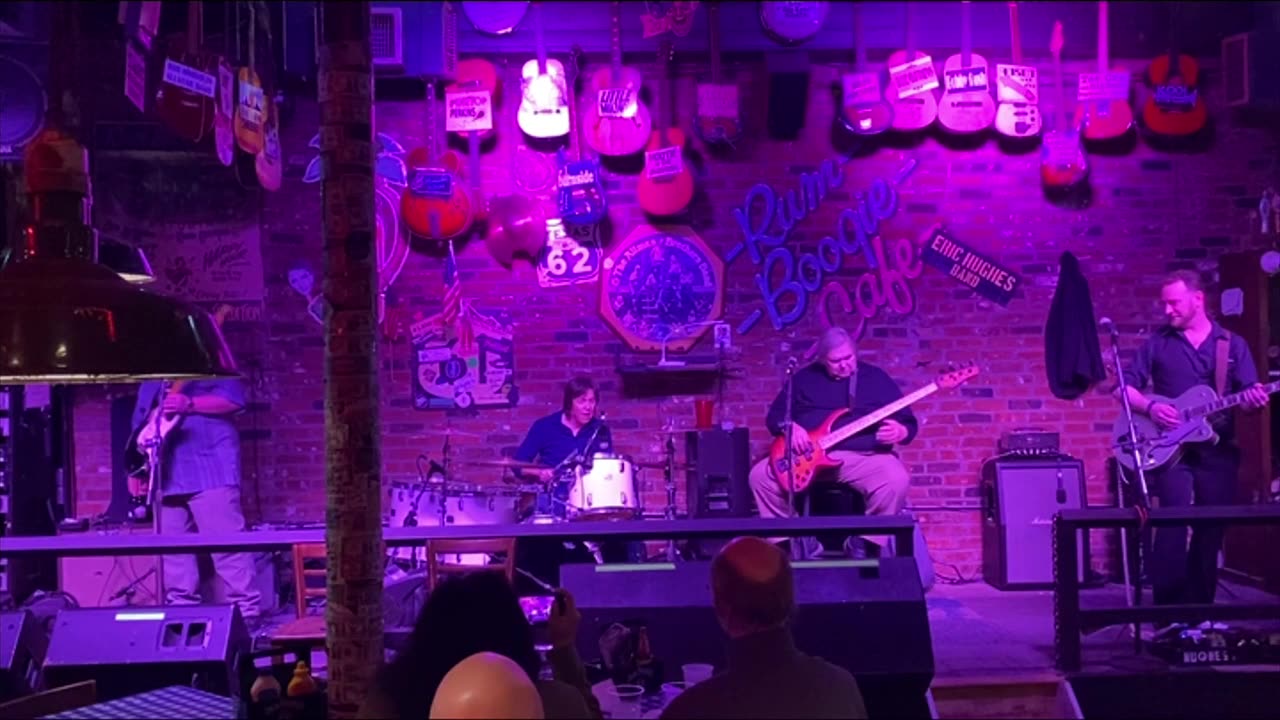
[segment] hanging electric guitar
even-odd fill
[[[1133,420],[1136,433],[1138,454],[1143,470],[1149,472],[1178,459],[1185,444],[1206,442],[1215,443],[1219,440],[1210,420],[1211,416],[1241,405],[1244,393],[1237,393],[1221,397],[1209,386],[1201,385],[1192,388],[1173,399],[1155,395],[1147,395],[1150,400],[1171,405],[1178,410],[1180,424],[1164,431],[1149,417],[1135,413]],[[1115,458],[1126,470],[1135,471],[1134,459],[1129,450],[1128,424],[1122,413],[1115,422],[1112,434]],[[1280,392],[1280,380],[1261,386],[1268,395]]]
[[[214,100],[217,95],[217,79],[213,72],[213,60],[202,53],[202,2],[189,2],[187,9],[187,32],[170,40],[169,56],[164,61],[162,77],[155,99],[156,114],[169,129],[185,139],[199,143],[212,126],[214,114]]]
[[[843,128],[856,135],[869,135],[878,134],[890,128],[894,120],[894,106],[882,95],[880,70],[870,66],[867,56],[863,29],[861,3],[853,3],[851,7],[853,18],[855,57],[854,71],[841,76],[840,110],[836,116]]]
[[[1121,70],[1111,70],[1109,58],[1108,3],[1104,0],[1098,2],[1098,60],[1097,73],[1080,73],[1078,103],[1076,109],[1076,126],[1081,127],[1085,139],[1095,141],[1110,140],[1124,136],[1134,126],[1134,115],[1129,103],[1129,72]]]
[[[694,123],[694,131],[705,144],[733,145],[742,135],[737,85],[733,83],[723,83],[721,74],[720,21],[720,1],[716,0],[709,5],[709,42],[711,58],[711,83],[698,83],[697,89],[698,95],[697,116]]]
[[[793,453],[794,468],[788,468],[786,435],[775,438],[769,450],[769,471],[771,476],[781,484],[784,490],[804,491],[820,471],[841,466],[841,462],[830,458],[827,451],[851,437],[871,428],[901,410],[943,389],[953,389],[980,373],[974,364],[940,375],[935,381],[877,410],[838,427],[836,425],[850,410],[836,410],[818,428],[808,431],[813,445],[812,450],[806,454]]]
[[[669,75],[674,50],[671,40],[666,38],[660,51],[660,101],[662,108],[660,126],[654,130],[646,148],[644,169],[637,186],[637,201],[645,212],[653,216],[664,217],[678,214],[688,207],[694,197],[694,178],[683,157],[686,137],[682,129],[676,126],[673,85]]]
[[[436,81],[430,78],[427,83],[427,126],[425,147],[419,147],[410,152],[406,162],[409,167],[408,183],[401,197],[401,215],[406,227],[417,236],[431,240],[440,241],[460,236],[470,227],[474,216],[473,201],[460,177],[463,161],[453,150],[441,150],[437,112]]]
[[[999,104],[995,121],[996,132],[1010,138],[1025,138],[1037,136],[1042,130],[1042,121],[1038,105],[1038,71],[1035,67],[1024,65],[1022,52],[1017,2],[1008,2],[1009,10],[1012,51],[1012,64],[997,64],[997,92]]]
[[[563,221],[572,225],[590,225],[600,222],[607,216],[606,191],[601,177],[602,169],[598,158],[584,159],[582,151],[583,139],[582,128],[583,124],[580,120],[577,124],[576,143],[577,159],[570,161],[564,147],[558,149],[557,200],[557,212]],[[572,55],[574,72],[567,85],[569,92],[569,106],[575,114],[579,111],[574,92],[576,78],[580,75],[583,51],[580,47],[574,46]]]
[[[1041,153],[1040,171],[1044,189],[1052,191],[1062,191],[1084,182],[1089,175],[1089,167],[1078,125],[1071,122],[1066,109],[1063,88],[1065,81],[1061,63],[1061,55],[1065,42],[1062,22],[1054,22],[1050,44],[1055,67],[1056,113],[1056,127],[1044,135]]]

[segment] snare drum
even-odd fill
[[[580,467],[576,470],[568,497],[568,516],[571,521],[629,519],[640,514],[635,479],[635,467],[628,456],[598,453],[593,456],[589,467]]]

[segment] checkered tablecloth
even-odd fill
[[[91,705],[47,717],[59,720],[120,720],[135,719],[158,720],[176,718],[188,718],[206,720],[234,720],[237,716],[237,702],[233,699],[182,685],[164,688]]]

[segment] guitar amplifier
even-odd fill
[[[1046,456],[1057,455],[1060,450],[1060,435],[1056,432],[1052,432],[1039,428],[1019,428],[1012,431],[1007,431],[1002,434],[998,443],[998,451],[1002,454],[1011,454],[1029,456]]]
[[[1054,459],[1008,459],[990,460],[984,464],[981,486],[983,502],[983,576],[987,583],[1001,590],[1052,588],[1053,584],[1053,516],[1061,510],[1080,509],[1086,506],[1086,489],[1083,462],[1068,456]],[[1086,582],[1089,565],[1087,534],[1082,531],[1077,571],[1081,583]]]

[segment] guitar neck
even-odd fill
[[[962,27],[961,50],[961,67],[969,67],[971,63],[972,50],[971,37],[971,19],[970,4],[969,0],[962,1]]]
[[[939,388],[936,382],[932,382],[925,386],[871,413],[858,418],[854,421],[833,431],[821,440],[820,444],[824,449],[828,449],[893,415],[903,409],[936,392]]]
[[[1099,4],[1098,27],[1098,73],[1107,73],[1109,65],[1108,9],[1108,3],[1104,0],[1100,0]]]
[[[547,73],[547,54],[545,48],[544,41],[542,15],[542,2],[537,2],[534,7],[536,55],[537,55],[539,74],[544,75]]]
[[[1018,6],[1017,2],[1009,2],[1009,9],[1011,36],[1012,52],[1012,63],[1020,66],[1023,62],[1020,33],[1020,25],[1018,15]]]
[[[671,116],[674,110],[672,101],[670,73],[671,56],[673,51],[671,39],[666,39],[660,48],[659,91],[658,95],[661,106],[658,115],[658,127],[665,139],[665,132],[671,125]]]
[[[905,30],[906,35],[905,44],[906,55],[908,61],[913,60],[916,49],[915,28],[915,9],[913,3],[908,3],[906,11]]]
[[[708,20],[710,29],[709,39],[711,59],[711,76],[713,84],[719,84],[721,79],[721,62],[719,16],[719,1],[710,3]]]
[[[1240,392],[1222,397],[1211,402],[1185,409],[1182,414],[1187,419],[1206,417],[1235,407],[1242,403],[1244,398],[1244,393]],[[1267,395],[1280,391],[1280,380],[1262,386]]]
[[[439,161],[441,153],[438,145],[436,95],[436,83],[434,79],[428,79],[426,86],[427,115],[426,122],[427,148],[430,164],[434,165]]]
[[[621,6],[619,0],[615,0],[612,4],[611,31],[611,64],[613,80],[616,82],[620,79],[622,64],[621,33]]]
[[[860,72],[867,72],[868,65],[867,60],[867,42],[863,42],[863,4],[859,3],[854,3],[854,68]]]

